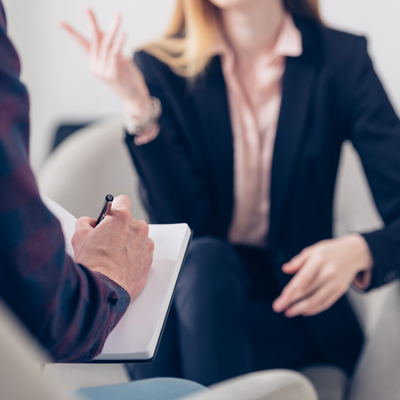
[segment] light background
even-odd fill
[[[56,25],[56,21],[62,19],[71,22],[83,32],[87,32],[84,11],[88,7],[95,9],[102,27],[106,26],[115,12],[120,12],[123,16],[123,28],[129,32],[124,51],[131,54],[134,48],[161,34],[165,28],[172,12],[174,0],[3,0],[7,12],[9,33],[21,57],[23,73],[22,78],[29,88],[31,99],[31,159],[34,170],[38,171],[48,153],[51,140],[55,127],[63,121],[85,121],[120,112],[120,103],[117,97],[103,84],[90,75],[87,57],[79,47]],[[400,26],[398,22],[400,15],[400,1],[394,0],[320,0],[323,18],[332,27],[368,36],[369,48],[376,68],[397,111],[400,112]]]

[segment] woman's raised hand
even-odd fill
[[[120,15],[116,15],[111,22],[109,28],[104,32],[100,30],[92,10],[88,10],[87,15],[90,34],[90,39],[85,38],[66,22],[60,20],[59,25],[68,32],[90,57],[90,69],[93,74],[108,84],[117,94],[123,102],[125,107],[133,116],[138,117],[145,115],[148,111],[150,107],[150,97],[148,89],[143,76],[141,72],[132,60],[128,59],[122,55],[121,50],[126,36],[126,32],[122,32],[118,33],[121,19]]]

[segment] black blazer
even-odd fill
[[[400,123],[373,68],[364,38],[328,29],[310,20],[295,17],[295,22],[303,36],[303,54],[296,58],[288,57],[283,83],[283,93],[272,166],[270,225],[267,241],[272,266],[282,287],[291,279],[281,272],[281,265],[307,246],[332,237],[332,220],[333,198],[339,158],[343,140],[351,140],[360,155],[377,207],[385,222],[385,229],[364,235],[374,258],[372,287],[379,286],[399,276],[400,272]],[[152,222],[163,223],[187,222],[198,236],[210,235],[226,239],[231,220],[234,200],[233,145],[226,90],[219,56],[214,57],[203,75],[194,81],[189,81],[173,73],[168,66],[145,52],[135,54],[135,62],[143,72],[151,94],[161,99],[163,112],[160,122],[160,134],[152,143],[137,147],[128,134],[126,141],[140,177],[142,197]],[[329,310],[317,316],[302,319],[329,360],[351,371],[361,346],[362,334],[347,300],[343,297]]]

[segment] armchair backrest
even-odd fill
[[[38,176],[38,181],[41,192],[65,208],[76,217],[87,216],[96,218],[105,196],[109,193],[115,196],[125,194],[130,198],[132,215],[137,219],[149,220],[139,197],[137,174],[124,143],[124,134],[121,117],[116,116],[98,121],[74,133],[66,138],[50,155],[43,166]]]
[[[334,228],[334,232],[335,236],[341,236],[347,233],[354,232],[367,232],[379,229],[383,226],[383,222],[376,208],[360,159],[358,155],[350,143],[345,143],[342,150],[335,193]],[[348,296],[359,318],[367,337],[371,336],[375,330],[382,311],[388,313],[395,310],[390,310],[385,306],[392,291],[399,291],[399,283],[389,285],[365,294],[361,294],[353,290],[350,291]]]

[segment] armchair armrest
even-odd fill
[[[348,400],[390,400],[398,397],[400,392],[400,382],[399,378],[400,364],[400,342],[399,338],[400,326],[400,314],[399,310],[400,300],[400,285],[398,281],[388,285],[388,294],[385,302],[382,307],[376,323],[373,327],[365,345],[349,389]]]
[[[0,300],[0,399],[21,399],[42,400],[79,400],[79,398],[62,393],[62,385],[58,382],[52,381],[43,376],[40,370],[40,365],[47,361],[40,348],[1,301]]]
[[[209,391],[196,394],[186,397],[180,400],[318,400],[316,392],[310,381],[303,375],[295,371],[283,370],[271,370],[253,373],[242,376],[211,386]]]

